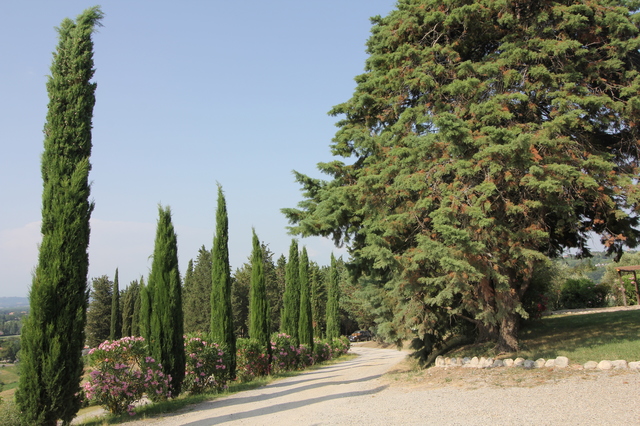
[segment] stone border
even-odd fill
[[[569,366],[569,358],[562,356],[547,360],[540,358],[535,361],[519,357],[515,359],[497,359],[481,357],[465,358],[448,357],[438,356],[435,361],[435,367],[491,368],[508,367],[519,367],[528,369],[545,367],[550,368],[565,368]],[[624,360],[617,360],[613,361],[603,360],[599,362],[589,361],[580,367],[583,369],[590,370],[631,369],[640,371],[640,362],[628,362]]]

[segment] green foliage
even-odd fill
[[[637,245],[637,168],[640,108],[640,41],[637,16],[623,4],[614,8],[609,1],[509,2],[498,0],[463,2],[455,0],[401,0],[387,17],[374,17],[365,73],[356,78],[357,86],[351,99],[333,108],[331,114],[341,117],[331,149],[334,155],[349,160],[318,164],[321,171],[332,177],[328,182],[296,174],[305,196],[298,209],[283,209],[295,234],[328,236],[349,248],[353,270],[388,295],[392,318],[383,319],[378,328],[390,337],[407,338],[446,334],[447,316],[464,319],[474,325],[478,339],[490,339],[506,352],[517,349],[519,320],[527,316],[522,304],[537,265],[573,246],[583,255],[589,255],[587,244],[592,232],[599,234],[609,253],[620,255],[623,247]]]
[[[285,287],[282,316],[281,331],[290,336],[297,342],[298,340],[298,326],[300,314],[300,292],[299,269],[299,264],[298,243],[294,238],[291,243],[289,251],[289,257],[286,266]]]
[[[109,339],[110,329],[110,323],[113,283],[106,275],[93,279],[90,294],[90,301],[87,312],[86,335],[86,343],[91,348],[96,347],[105,340]]]
[[[138,281],[134,279],[124,291],[121,298],[122,302],[122,333],[124,337],[138,335],[138,329],[137,324],[139,316],[140,285]],[[136,304],[138,307],[138,311],[136,314]]]
[[[311,316],[313,320],[313,334],[315,338],[323,337],[326,324],[326,314],[325,314],[327,299],[325,280],[325,271],[319,267],[317,263],[313,262],[310,262],[309,269],[309,285],[311,293]]]
[[[326,338],[329,340],[337,339],[340,335],[339,304],[339,298],[338,275],[336,260],[332,252],[331,257],[331,264],[329,272],[327,304],[326,307]]]
[[[111,307],[111,315],[109,340],[119,340],[122,336],[122,316],[120,302],[120,295],[118,273],[118,269],[116,269],[113,285]]]
[[[558,306],[562,309],[595,308],[605,306],[608,289],[605,285],[598,285],[590,280],[584,278],[582,279],[570,279],[566,280],[561,289],[560,306]]]
[[[147,291],[150,296],[150,329],[149,348],[151,356],[160,362],[165,375],[170,376],[171,392],[172,396],[176,397],[180,394],[185,372],[185,354],[184,349],[181,281],[178,266],[178,257],[177,238],[171,220],[171,211],[169,207],[164,208],[159,205],[159,215],[152,263]]]
[[[634,284],[635,279],[633,273],[626,272],[622,274],[622,283],[620,280],[620,276],[615,268],[623,266],[631,266],[640,265],[640,252],[633,253],[624,253],[618,262],[608,264],[602,282],[610,288],[614,303],[619,306],[623,306],[625,298],[628,306],[637,304],[637,297],[636,288]],[[622,288],[626,291],[623,297]]]
[[[270,313],[270,332],[281,330],[281,315],[283,310],[284,302],[283,295],[285,291],[286,258],[283,254],[279,257],[274,266],[273,259],[273,253],[267,247],[263,245],[263,251],[265,254],[265,271],[267,291],[267,295],[269,303]]]
[[[249,309],[251,285],[251,276],[252,270],[250,264],[245,263],[234,272],[232,279],[231,298],[234,335],[245,338],[249,335]]]
[[[210,313],[211,315],[210,302],[212,279],[212,263],[211,252],[203,246],[199,249],[195,263],[190,261],[191,268],[187,270],[184,282],[183,298],[185,317],[185,332],[198,332],[209,333],[211,322]]]
[[[303,247],[302,254],[299,263],[300,301],[298,331],[299,341],[301,345],[305,345],[312,353],[313,349],[313,322],[311,304],[311,293],[309,279],[309,262],[306,247]]]
[[[234,333],[233,324],[231,293],[232,284],[229,261],[228,242],[228,218],[225,199],[221,186],[218,184],[218,195],[216,215],[216,233],[213,240],[212,257],[212,276],[211,309],[211,339],[225,348],[229,355],[229,372],[231,379],[235,378],[236,363],[235,359],[236,353],[236,338]]]
[[[251,262],[251,285],[249,309],[250,318],[249,327],[249,336],[262,344],[263,351],[268,355],[270,354],[270,340],[269,309],[266,288],[266,283],[264,271],[264,260],[262,247],[254,229],[253,231],[252,243],[253,247]]]
[[[59,38],[47,84],[49,103],[44,133],[45,137],[41,165],[43,183],[41,239],[38,261],[29,294],[30,312],[22,331],[21,369],[20,384],[16,396],[24,422],[33,425],[54,425],[59,418],[66,423],[70,422],[80,407],[80,383],[83,367],[80,355],[84,345],[84,331],[86,319],[89,229],[89,219],[94,206],[89,200],[90,190],[89,181],[92,119],[96,84],[90,82],[94,74],[92,33],[103,15],[98,6],[86,10],[74,21],[66,18],[57,29]]]

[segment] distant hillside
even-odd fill
[[[27,297],[0,297],[0,309],[3,308],[29,307],[29,301]]]

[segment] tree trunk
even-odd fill
[[[518,351],[518,340],[519,318],[517,313],[513,312],[508,312],[502,319],[500,324],[497,345],[497,349],[499,353],[504,352],[514,352]]]

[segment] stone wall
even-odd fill
[[[497,359],[481,357],[465,358],[448,357],[438,356],[435,361],[435,367],[449,367],[482,368],[517,367],[532,369],[530,368],[565,368],[569,366],[569,358],[562,356],[547,360],[540,358],[535,361],[523,358],[509,359]],[[603,360],[599,362],[590,361],[579,367],[586,370],[593,370],[630,369],[640,370],[640,362],[628,362],[624,360],[617,360],[613,361]]]

